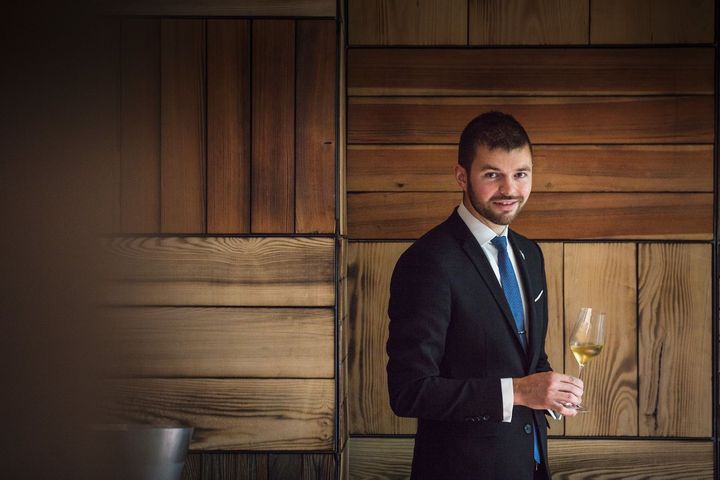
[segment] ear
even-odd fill
[[[468,178],[467,173],[464,167],[458,164],[454,168],[455,179],[462,190],[465,192],[467,191],[467,186]]]

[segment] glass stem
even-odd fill
[[[578,378],[584,382],[584,373],[585,367],[583,364],[579,364],[579,371]]]

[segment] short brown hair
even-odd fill
[[[508,151],[527,145],[532,151],[532,146],[526,131],[522,126],[512,115],[497,111],[490,111],[477,116],[467,124],[460,137],[458,157],[458,163],[469,171],[475,156],[476,148],[481,145],[485,145],[490,151],[499,148]]]

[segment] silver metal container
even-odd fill
[[[98,454],[95,464],[97,478],[110,479],[143,480],[180,480],[193,431],[192,427],[113,424],[95,426],[94,431],[97,440]]]

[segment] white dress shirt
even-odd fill
[[[495,246],[490,242],[497,236],[503,236],[507,237],[508,227],[506,226],[501,234],[497,234],[489,227],[472,215],[462,202],[461,202],[458,208],[458,213],[482,248],[492,268],[499,283],[501,283],[498,262],[498,252]],[[501,378],[501,388],[503,404],[503,422],[511,422],[513,408],[514,398],[512,378]],[[519,272],[514,250],[508,241],[508,255],[512,264],[520,290],[523,308],[523,313],[526,333],[529,330],[528,325],[527,304],[522,280],[519,275]]]

